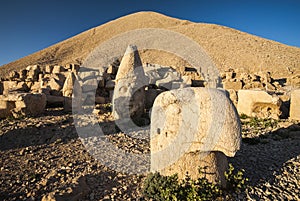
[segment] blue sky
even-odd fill
[[[298,0],[230,0],[188,0],[182,1],[168,0],[74,0],[0,0],[0,66],[40,50],[91,28],[102,24],[111,20],[134,12],[147,10],[159,12],[169,16],[192,21],[218,24],[223,25],[276,41],[289,45],[300,47],[300,1]]]

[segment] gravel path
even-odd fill
[[[54,196],[58,200],[142,200],[141,187],[145,174],[138,175],[117,172],[105,166],[89,154],[82,142],[78,137],[74,124],[72,115],[63,113],[57,109],[48,109],[45,115],[36,118],[12,119],[0,120],[0,200],[53,200]],[[242,195],[235,195],[235,200],[299,200],[300,180],[300,122],[292,122],[282,121],[271,127],[258,125],[253,126],[246,123],[243,126],[243,143],[241,149],[234,158],[228,159],[238,169],[245,168],[245,174],[250,180],[250,187]],[[100,116],[101,127],[105,130],[105,138],[114,146],[123,150],[127,153],[149,154],[149,138],[136,138],[137,132],[133,132],[130,136],[116,131],[108,112]]]

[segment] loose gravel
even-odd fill
[[[94,157],[82,138],[77,132],[72,115],[64,113],[59,109],[48,109],[44,115],[37,117],[28,117],[21,119],[4,119],[0,121],[0,200],[10,201],[15,200],[81,200],[144,200],[141,189],[146,173],[134,174],[126,172],[119,172]],[[249,120],[243,120],[243,142],[240,150],[235,157],[228,160],[238,169],[245,169],[245,176],[249,178],[249,186],[245,192],[238,195],[233,195],[234,200],[300,200],[300,123],[283,120],[270,125],[251,125],[246,122]],[[109,111],[104,111],[99,116],[96,122],[88,122],[84,126],[95,123],[99,124],[103,130],[105,140],[117,149],[122,149],[125,153],[149,156],[149,133],[146,128],[139,131],[132,131],[129,135],[116,130],[115,126]],[[125,159],[110,156],[111,162]],[[135,165],[128,160],[129,166]]]

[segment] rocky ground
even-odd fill
[[[0,200],[106,200],[144,200],[141,192],[142,184],[145,174],[137,175],[117,172],[105,166],[90,155],[78,136],[72,115],[64,113],[59,109],[48,109],[43,116],[33,118],[29,117],[18,119],[8,119],[0,120]],[[240,195],[234,195],[235,200],[300,200],[300,122],[279,121],[271,120],[260,121],[255,119],[243,119],[243,141],[241,149],[230,161],[237,169],[245,168],[245,174],[250,180],[248,189]],[[104,131],[105,137],[114,146],[122,149],[129,153],[149,154],[149,138],[139,138],[131,137],[117,131],[108,111],[99,115],[99,122]],[[86,124],[95,123],[89,120]]]

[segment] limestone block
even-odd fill
[[[180,81],[181,80],[180,75],[176,72],[169,72],[163,77],[164,78],[156,81],[156,85],[159,87],[163,87],[167,89],[172,89],[172,83],[178,81]]]
[[[53,70],[53,66],[51,65],[46,65],[45,68],[45,73],[50,74],[51,74]]]
[[[118,67],[114,65],[109,65],[107,69],[107,73],[109,74],[116,75],[118,70]]]
[[[241,89],[242,89],[242,82],[240,81],[233,82],[231,81],[227,81],[223,82],[223,88],[227,90],[229,89],[233,89],[233,90],[237,91]]]
[[[58,74],[65,71],[65,68],[63,66],[55,65],[53,68],[52,73],[54,74]]]
[[[7,94],[12,90],[17,87],[17,81],[4,81],[2,82],[3,86],[3,94]]]
[[[3,89],[4,91],[3,87],[3,83],[4,82],[0,81],[0,95],[4,94],[3,93]]]
[[[14,101],[8,101],[6,100],[6,96],[0,95],[0,119],[2,118],[6,118],[12,116],[12,111],[15,107],[15,105]]]
[[[261,82],[257,81],[252,81],[250,82],[245,84],[243,88],[244,89],[265,89],[265,88]]]
[[[49,78],[52,78],[56,80],[62,87],[64,83],[68,74],[70,73],[68,72],[63,72],[61,73],[51,74],[51,77]]]
[[[73,88],[76,78],[74,74],[75,73],[69,73],[67,77],[63,86],[62,93],[64,97],[64,103],[63,101],[64,111],[68,112],[72,110],[72,97],[71,99],[73,92]]]
[[[63,87],[61,83],[57,80],[53,78],[51,78],[48,83],[48,85],[51,89],[52,90],[60,91],[62,88]]]
[[[25,82],[21,81],[22,82],[18,82],[17,84],[18,85],[9,91],[13,92],[11,91],[20,92],[28,92],[29,90],[29,88]]]
[[[38,81],[38,76],[41,71],[40,72],[40,67],[37,65],[31,65],[33,66],[29,66],[25,69],[28,71],[27,74],[27,79],[34,81]]]
[[[38,115],[43,113],[46,105],[46,95],[37,93],[36,94],[30,93],[15,93],[13,94],[9,94],[5,96],[2,96],[2,100],[10,102],[14,102],[14,108],[12,111],[13,116],[16,117],[31,115]]]
[[[27,77],[27,70],[25,69],[21,70],[19,72],[19,77],[21,81],[24,81]]]
[[[290,115],[290,118],[294,120],[300,120],[300,91],[299,89],[297,90],[292,91],[291,96]]]
[[[67,64],[65,65],[65,69],[72,72],[76,74],[79,70],[80,69],[80,65],[71,63],[72,64]]]
[[[20,77],[19,73],[16,71],[11,71],[9,74],[9,80],[14,80]]]
[[[34,82],[32,86],[31,84],[30,90],[31,92],[35,92],[36,93],[41,91],[42,86],[42,82]]]
[[[47,107],[48,106],[63,106],[64,101],[64,97],[60,96],[55,96],[48,94],[46,94]]]
[[[82,87],[82,91],[85,92],[95,91],[98,87],[98,83],[96,78],[92,79],[89,79],[83,82]]]
[[[35,71],[40,72],[40,66],[38,65],[30,65],[26,67],[26,70],[29,71]]]
[[[73,93],[75,93],[74,88],[76,86],[80,88],[80,89],[77,89],[77,91],[81,91],[81,90],[81,86],[79,85],[77,81],[78,79],[76,75],[72,72],[69,72],[69,73],[64,84],[62,91],[64,98],[64,111],[71,111],[72,109],[72,98],[74,97]]]
[[[276,89],[276,87],[272,84],[267,82],[265,85],[266,90],[269,91],[275,91]]]
[[[279,97],[270,95],[267,92],[259,90],[239,90],[238,93],[238,102],[237,109],[239,113],[240,114],[244,114],[251,117],[268,118],[280,119],[279,118],[281,114],[280,108],[282,103],[282,102]]]
[[[89,79],[95,79],[96,77],[96,71],[89,70],[91,71],[82,71],[78,72],[78,76],[80,80],[85,81]]]

